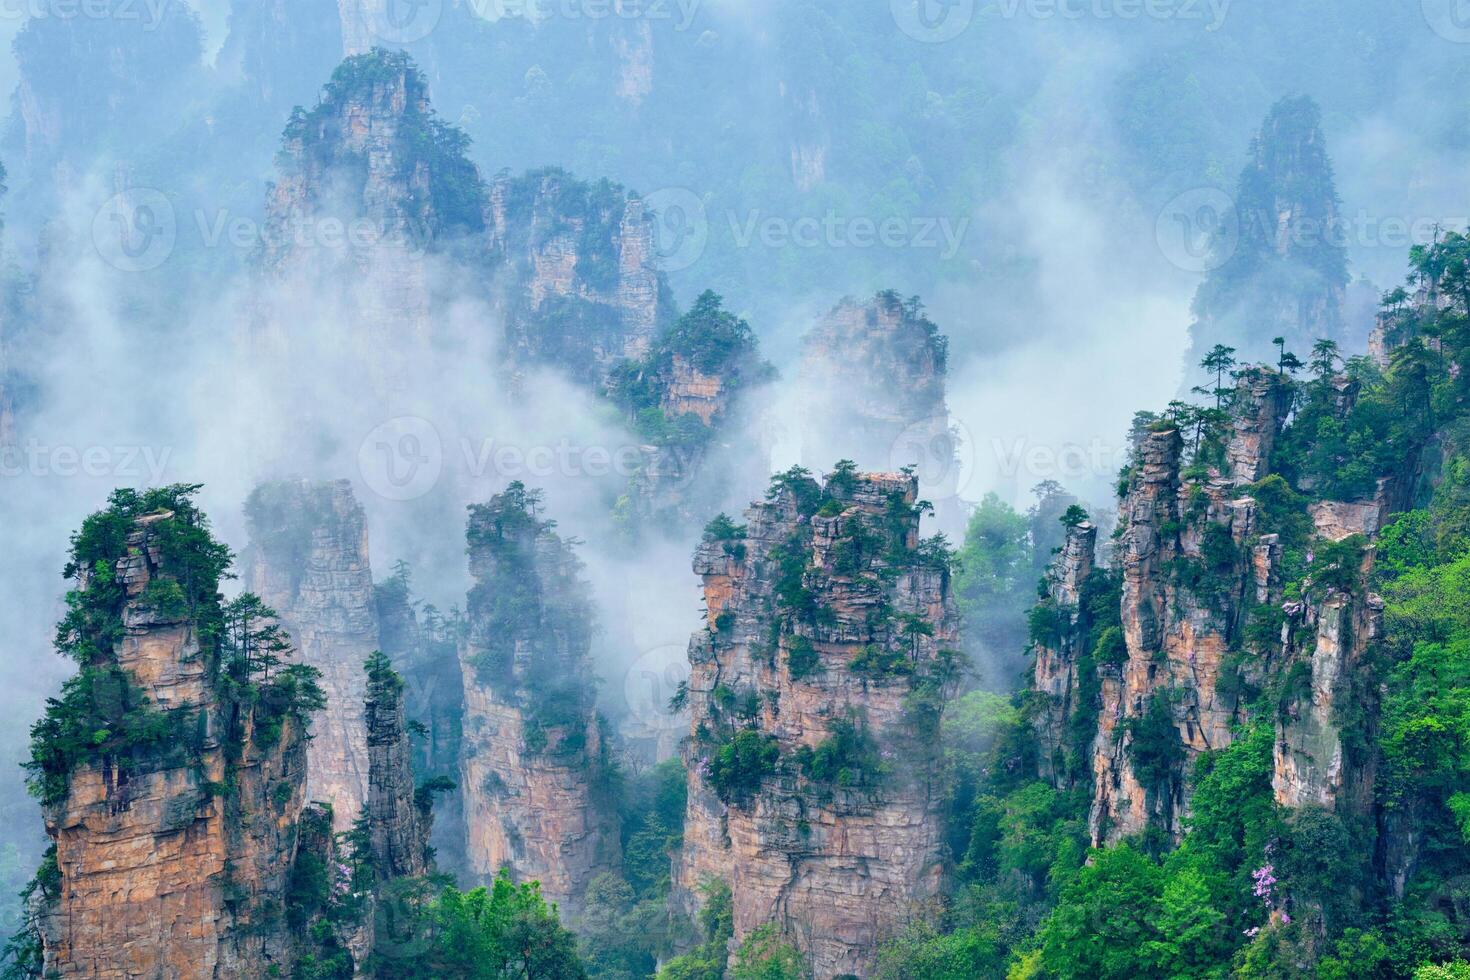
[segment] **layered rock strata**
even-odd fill
[[[460,781],[468,831],[466,854],[471,873],[483,881],[508,868],[517,878],[541,881],[543,893],[575,922],[590,880],[619,866],[618,823],[608,792],[609,769],[603,724],[595,708],[595,683],[589,655],[593,623],[591,594],[575,552],[540,515],[540,496],[515,483],[507,492],[472,510],[467,534],[471,573],[476,583],[467,601],[467,636],[461,651],[465,705]]]
[[[703,578],[709,627],[691,640],[688,701],[693,721],[684,754],[690,775],[684,846],[676,864],[676,899],[687,911],[696,908],[710,879],[730,884],[737,941],[769,923],[808,955],[819,980],[872,971],[878,944],[938,894],[945,872],[938,762],[931,740],[955,659],[956,621],[946,566],[919,542],[916,480],[910,476],[839,473],[822,488],[805,476],[787,475],[746,515],[747,525],[712,529],[695,557],[695,570]]]
[[[309,798],[331,804],[338,830],[349,828],[367,799],[369,770],[368,734],[363,706],[367,691],[362,666],[380,644],[365,516],[348,482],[316,483],[299,481],[263,485],[254,492],[246,506],[251,542],[244,561],[243,583],[277,611],[305,663],[320,670],[328,704],[316,721],[310,748]]]

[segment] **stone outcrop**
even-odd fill
[[[1083,625],[1085,590],[1096,569],[1097,528],[1089,522],[1067,528],[1066,540],[1046,576],[1047,596],[1052,608],[1062,618],[1054,641],[1036,643],[1032,688],[1046,698],[1033,720],[1040,746],[1039,757],[1042,777],[1059,786],[1067,779],[1062,760],[1069,720],[1084,707],[1079,703],[1085,678],[1078,672],[1087,666],[1079,663],[1082,654],[1089,652],[1079,648],[1089,633]]]
[[[310,748],[309,799],[331,803],[339,831],[350,826],[367,798],[369,766],[367,732],[362,709],[367,690],[362,665],[380,645],[365,516],[347,481],[321,484],[299,481],[262,485],[246,503],[251,542],[244,561],[243,583],[276,610],[306,663],[320,670],[328,707],[317,719]]]
[[[451,780],[458,784],[464,704],[463,681],[458,652],[458,622],[443,617],[433,605],[421,605],[413,599],[409,569],[401,564],[392,576],[376,586],[376,605],[383,651],[389,656],[404,680],[403,703],[407,716],[425,727],[422,739],[414,745],[413,766],[420,780]],[[431,839],[439,869],[455,874],[466,874],[465,850],[466,832],[461,794],[451,791],[436,801]]]
[[[48,976],[106,978],[262,977],[289,973],[295,952],[281,916],[287,881],[297,849],[297,824],[305,798],[307,734],[296,718],[262,719],[263,708],[232,703],[219,692],[217,651],[201,644],[200,622],[185,613],[172,614],[151,601],[150,584],[167,581],[172,572],[160,540],[174,514],[164,513],[139,520],[129,535],[127,553],[114,570],[126,589],[124,632],[110,659],[157,709],[193,718],[187,744],[172,743],[154,754],[105,755],[72,771],[64,796],[45,807],[47,831],[55,843],[60,886],[40,920]]]
[[[1350,759],[1344,736],[1344,717],[1368,718],[1375,714],[1378,692],[1365,678],[1366,659],[1383,635],[1383,601],[1374,595],[1358,599],[1352,593],[1333,589],[1321,597],[1291,605],[1283,643],[1288,684],[1285,704],[1278,720],[1272,784],[1277,802],[1288,807],[1315,806],[1363,815],[1372,808],[1375,767],[1367,753]],[[1362,567],[1364,576],[1371,568],[1371,554]]]
[[[421,348],[448,303],[472,298],[491,305],[503,335],[495,339],[510,379],[532,366],[551,366],[596,389],[617,363],[644,356],[674,310],[671,294],[658,266],[654,219],[645,201],[609,181],[583,182],[556,168],[485,180],[466,154],[467,138],[435,116],[424,75],[406,54],[375,49],[351,56],[338,67],[315,108],[294,114],[284,133],[278,178],[269,191],[259,263],[269,283],[301,284],[338,304],[367,350],[384,352],[372,362],[376,387],[390,392],[402,386],[402,366],[392,354]],[[292,291],[263,302],[255,317],[255,341],[267,349],[290,350],[293,320]],[[436,286],[430,256],[440,256],[458,273],[451,291]],[[361,23],[361,4],[344,1],[344,32]]]
[[[295,105],[309,104],[318,94],[320,83],[342,59],[342,27],[336,0],[267,0],[257,3],[233,5],[229,30],[216,64],[235,70],[250,97],[269,109],[285,114]]]
[[[430,868],[429,840],[431,831],[430,799],[418,798],[411,759],[412,750],[405,710],[403,680],[393,669],[388,659],[380,654],[368,661],[365,712],[369,758],[369,789],[366,806],[374,869],[380,880],[424,875]]]
[[[945,872],[940,813],[939,761],[932,748],[942,700],[954,662],[957,626],[946,568],[919,544],[916,478],[839,472],[822,488],[803,475],[781,477],[767,502],[751,507],[745,527],[713,527],[695,556],[695,570],[703,578],[709,626],[690,641],[691,737],[683,751],[690,775],[684,846],[676,864],[675,899],[687,912],[696,908],[707,880],[725,881],[732,887],[736,940],[771,922],[809,956],[818,980],[871,971],[878,944],[938,895]]]
[[[514,364],[552,364],[589,383],[601,383],[616,363],[644,358],[672,311],[672,299],[663,276],[657,269],[654,221],[644,201],[606,180],[587,184],[556,168],[514,177],[503,175],[491,182],[486,211],[487,245],[496,273],[496,297],[506,319],[507,346]]]
[[[1268,476],[1271,454],[1291,409],[1292,396],[1289,382],[1278,372],[1260,368],[1246,369],[1238,384],[1231,437],[1226,448],[1226,471],[1237,486],[1253,485]]]
[[[889,291],[863,304],[846,298],[805,336],[798,382],[802,400],[800,427],[803,465],[819,473],[839,459],[851,459],[864,469],[895,471],[904,466],[917,465],[925,496],[937,502],[954,497],[959,469],[946,401],[947,341],[915,302],[906,303]]]
[[[1284,338],[1287,349],[1305,357],[1319,338],[1347,341],[1343,317],[1348,279],[1345,251],[1341,244],[1344,224],[1321,124],[1321,111],[1309,97],[1288,98],[1275,105],[1252,143],[1250,157],[1229,203],[1234,210],[1221,213],[1212,255],[1195,257],[1208,260],[1209,276],[1195,297],[1191,348],[1185,360],[1193,373],[1208,350],[1218,342],[1235,349],[1243,360],[1260,363],[1273,357],[1274,338]]]
[[[1289,503],[1285,484],[1271,482],[1272,452],[1291,406],[1283,380],[1277,373],[1255,367],[1242,374],[1217,468],[1190,464],[1183,435],[1163,423],[1140,436],[1124,487],[1116,552],[1122,647],[1110,650],[1073,613],[1088,580],[1097,578],[1091,547],[1096,536],[1085,526],[1073,529],[1048,578],[1046,605],[1057,618],[1053,636],[1037,641],[1033,686],[1043,697],[1034,719],[1043,744],[1040,774],[1060,785],[1065,731],[1093,725],[1086,714],[1097,712],[1089,767],[1094,789],[1089,827],[1095,844],[1109,843],[1150,829],[1178,839],[1188,812],[1189,775],[1199,754],[1228,747],[1248,715],[1245,692],[1271,683],[1284,691],[1276,729],[1275,793],[1285,807],[1319,806],[1361,814],[1371,805],[1374,774],[1370,759],[1348,757],[1353,740],[1345,734],[1345,716],[1367,725],[1377,709],[1362,677],[1381,629],[1382,602],[1365,589],[1372,551],[1367,549],[1362,567],[1344,570],[1331,565],[1355,554],[1350,539],[1371,540],[1390,510],[1385,488],[1373,502]],[[1288,604],[1284,582],[1288,550],[1307,565],[1306,577]],[[1300,506],[1305,512],[1292,516],[1282,511]],[[1351,409],[1350,395],[1337,408]]]
[[[476,583],[467,601],[467,635],[461,654],[465,706],[460,781],[468,830],[466,853],[471,874],[484,881],[507,867],[517,878],[541,881],[543,893],[575,922],[590,880],[619,866],[618,821],[608,794],[609,765],[602,722],[595,708],[595,683],[589,657],[592,623],[592,598],[573,548],[553,531],[554,523],[541,519],[539,495],[515,484],[488,503],[472,508],[467,536],[471,573]]]
[[[426,254],[483,231],[483,190],[478,173],[455,142],[453,132],[435,117],[424,77],[405,54],[377,51],[347,59],[333,74],[320,103],[309,112],[295,112],[286,128],[278,161],[279,176],[269,189],[259,263],[267,278],[338,303],[366,351],[383,353],[371,361],[377,391],[393,390],[403,382],[394,352],[403,352],[429,339],[433,300]],[[287,289],[279,310],[268,305],[257,311],[254,337],[264,351],[291,351],[294,291]]]

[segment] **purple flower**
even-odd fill
[[[1274,906],[1274,895],[1273,890],[1278,881],[1274,874],[1274,867],[1270,863],[1252,872],[1254,883],[1253,894],[1262,900],[1269,907]]]

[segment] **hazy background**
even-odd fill
[[[681,306],[712,287],[760,333],[766,355],[791,379],[801,334],[840,297],[891,288],[922,297],[953,345],[949,405],[963,442],[961,496],[973,502],[990,490],[1024,504],[1033,485],[1049,478],[1106,507],[1133,412],[1162,406],[1180,389],[1192,294],[1203,277],[1170,224],[1171,203],[1202,189],[1232,190],[1262,117],[1281,96],[1306,93],[1319,101],[1351,237],[1352,272],[1380,292],[1400,279],[1412,227],[1465,224],[1470,94],[1470,32],[1451,18],[1453,0],[1176,0],[1152,18],[1128,0],[926,2],[927,29],[910,0],[709,0],[643,4],[641,16],[599,16],[597,0],[554,0],[535,24],[502,1],[433,0],[401,36],[428,76],[438,113],[474,138],[471,156],[486,176],[552,164],[680,204],[688,223],[669,229],[669,273]],[[0,849],[0,894],[28,877],[40,832],[35,807],[19,790],[26,729],[66,669],[49,650],[68,535],[115,485],[198,481],[224,538],[243,547],[241,503],[256,479],[292,475],[353,478],[371,517],[378,575],[398,556],[415,560],[426,597],[446,608],[463,597],[462,505],[500,490],[505,476],[455,465],[464,442],[623,447],[637,442],[586,393],[549,376],[515,399],[474,367],[492,358],[496,324],[468,299],[440,325],[451,342],[405,365],[411,392],[398,406],[363,399],[354,324],[312,292],[282,297],[310,354],[288,363],[250,363],[238,333],[254,302],[248,233],[235,245],[210,230],[259,222],[280,133],[293,105],[310,103],[343,54],[337,0],[137,2],[145,21],[102,16],[55,30],[55,2],[28,0],[0,9],[0,86],[13,95],[0,143],[10,191],[2,200],[9,301],[0,326],[13,366],[29,378],[20,462],[0,475]],[[547,489],[552,516],[582,540],[615,650],[604,650],[609,698],[629,690],[629,665],[674,662],[700,615],[688,541],[662,542],[630,555],[606,514],[607,480],[571,470],[522,478]],[[432,421],[447,471],[433,492],[407,503],[377,494],[358,457],[376,425],[407,414]],[[159,193],[171,207],[173,240],[159,264],[142,269],[97,244],[110,199],[123,187]],[[781,383],[764,400],[774,413],[752,419],[790,447]],[[890,221],[903,229],[895,244],[856,245],[862,226]],[[56,449],[95,454],[91,476],[55,457]]]

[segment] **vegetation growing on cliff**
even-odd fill
[[[542,518],[542,493],[516,481],[485,504],[471,506],[467,542],[477,581],[469,596],[467,614],[474,654],[471,662],[482,680],[496,689],[496,696],[523,708],[527,750],[534,754],[548,751],[577,758],[586,747],[587,727],[594,722],[595,685],[585,671],[594,621],[592,597],[573,543],[555,533],[556,522]]]
[[[955,812],[970,828],[957,855],[961,890],[939,930],[894,941],[885,959],[916,965],[959,949],[975,959],[925,976],[1128,977],[1396,977],[1454,975],[1470,951],[1470,919],[1464,913],[1470,869],[1470,814],[1462,749],[1470,743],[1469,659],[1460,648],[1470,605],[1470,574],[1465,571],[1470,499],[1464,492],[1467,402],[1459,364],[1470,358],[1470,308],[1454,286],[1466,268],[1463,238],[1451,235],[1414,253],[1411,286],[1440,288],[1448,302],[1408,304],[1402,290],[1387,296],[1385,319],[1396,332],[1387,370],[1341,356],[1333,343],[1319,343],[1304,361],[1279,343],[1277,383],[1286,387],[1293,415],[1269,456],[1273,474],[1240,492],[1256,501],[1253,532],[1241,543],[1204,516],[1201,486],[1223,462],[1229,422],[1240,409],[1222,378],[1237,367],[1221,354],[1213,408],[1176,406],[1141,426],[1185,431],[1182,507],[1190,523],[1202,523],[1197,556],[1166,570],[1172,581],[1220,615],[1235,617],[1219,688],[1239,702],[1241,723],[1229,745],[1201,754],[1188,772],[1179,739],[1180,709],[1164,689],[1123,729],[1134,772],[1151,796],[1187,788],[1190,802],[1182,839],[1174,842],[1154,832],[1087,854],[1084,823],[1091,772],[1087,756],[1076,794],[1034,782],[1036,746],[1026,721],[997,735],[973,782],[960,779]],[[1362,597],[1369,588],[1383,596],[1385,635],[1336,682],[1334,717],[1346,766],[1378,773],[1370,818],[1349,807],[1284,806],[1273,788],[1279,728],[1307,709],[1315,673],[1309,653],[1282,657],[1286,619],[1334,594]],[[1369,550],[1363,537],[1318,538],[1308,507],[1319,500],[1366,500],[1378,493],[1416,505],[1393,520]],[[1114,624],[1097,633],[1090,658],[1078,658],[1080,717],[1095,700],[1084,680],[1120,665],[1128,653]],[[1280,603],[1260,603],[1235,581],[1264,535],[1271,535]],[[1036,642],[1073,640],[1071,619],[1044,606],[1032,619]],[[1079,725],[1089,745],[1096,718]]]
[[[128,608],[161,624],[190,623],[218,695],[239,709],[229,716],[241,722],[248,718],[262,744],[270,744],[288,717],[303,721],[324,702],[315,669],[287,661],[291,647],[270,609],[249,593],[226,605],[218,589],[233,560],[229,550],[212,537],[208,521],[193,501],[200,487],[182,485],[149,491],[115,490],[106,509],[88,518],[74,536],[65,574],[77,582],[66,598],[66,612],[56,631],[56,649],[78,663],[79,672],[64,683],[60,697],[49,699],[44,717],[32,728],[31,757],[26,765],[31,791],[46,805],[62,801],[75,768],[102,760],[124,767],[151,767],[194,758],[203,744],[197,705],[155,706],[116,660]],[[140,568],[156,559],[157,571],[144,590],[132,600],[121,574],[127,561]],[[240,737],[239,730],[224,733],[230,742]],[[146,523],[146,538],[137,536]]]
[[[721,296],[707,290],[698,297],[693,306],[657,338],[650,353],[640,361],[624,361],[612,370],[607,381],[608,396],[623,410],[644,438],[659,446],[702,447],[714,433],[720,418],[708,423],[691,413],[669,416],[671,390],[682,371],[692,370],[718,384],[720,403],[729,407],[744,390],[770,379],[775,371],[760,357],[757,337],[747,322],[724,308]]]
[[[486,190],[474,164],[466,157],[471,141],[463,131],[439,118],[427,104],[427,81],[411,57],[403,52],[375,48],[370,52],[349,57],[334,71],[319,104],[309,111],[295,109],[284,131],[285,148],[277,159],[284,173],[297,173],[303,160],[323,168],[331,167],[366,178],[367,161],[340,151],[347,107],[355,103],[382,106],[401,105],[394,145],[396,176],[406,186],[424,186],[429,193],[402,217],[408,222],[407,231],[419,245],[428,246],[448,236],[483,231]],[[293,145],[300,142],[299,158]]]

